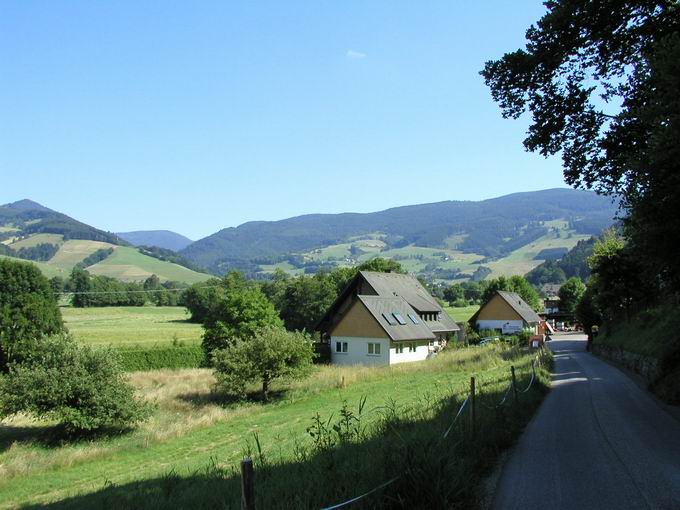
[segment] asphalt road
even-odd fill
[[[557,337],[549,344],[555,355],[553,388],[506,462],[499,478],[492,507],[496,509],[599,509],[680,509],[680,423],[666,412],[654,399],[619,370],[585,352],[585,336]]]

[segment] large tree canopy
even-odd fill
[[[9,362],[19,362],[35,349],[36,344],[44,337],[58,333],[63,330],[61,315],[53,292],[49,282],[34,264],[18,262],[7,259],[0,259],[0,373],[7,371]]]
[[[674,247],[680,228],[680,94],[680,5],[677,0],[639,1],[625,0],[550,0],[544,3],[549,11],[526,33],[527,47],[505,55],[499,60],[487,62],[482,73],[505,117],[517,118],[528,111],[533,115],[524,147],[547,156],[561,152],[566,182],[571,185],[618,196],[627,215],[628,236],[655,264],[655,272],[666,276],[676,289],[680,287],[680,258],[674,256]]]

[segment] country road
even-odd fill
[[[553,388],[506,462],[500,475],[492,507],[496,509],[599,509],[680,509],[680,422],[673,418],[647,393],[620,371],[586,352],[585,336],[558,336],[549,344],[555,355]]]

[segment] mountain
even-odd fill
[[[180,234],[167,230],[153,230],[151,231],[118,232],[117,235],[134,246],[154,246],[175,251],[179,251],[185,248],[194,241]]]
[[[576,240],[594,235],[612,224],[617,207],[611,200],[590,192],[561,188],[533,192],[519,193],[482,201],[450,201],[394,208],[372,213],[312,214],[271,222],[259,221],[246,223],[234,228],[227,228],[195,242],[181,251],[182,255],[218,273],[237,268],[257,272],[286,261],[298,269],[306,269],[320,259],[314,255],[331,246],[337,247],[350,243],[348,256],[339,247],[336,251],[342,260],[322,260],[324,267],[352,262],[370,247],[368,241],[373,238],[381,256],[418,257],[424,253],[403,252],[408,247],[452,250],[440,253],[443,261],[459,254],[474,254],[479,264],[496,261],[549,236],[553,232],[558,240],[564,236],[574,242],[564,243],[542,243],[541,249],[571,248]],[[541,258],[523,266],[527,271],[541,263]],[[476,270],[469,263],[467,269]]]
[[[103,231],[32,201],[26,199],[0,206],[0,256],[16,258],[33,262],[48,277],[67,277],[76,265],[84,267],[92,274],[108,276],[125,281],[141,281],[155,273],[160,279],[194,283],[204,281],[211,276],[196,270],[196,266],[175,253],[159,248],[140,249],[130,246],[128,242],[115,234]]]
[[[61,235],[65,239],[78,239],[105,242],[117,245],[125,245],[129,244],[113,233],[103,231],[78,221],[64,214],[57,212],[31,200],[25,199],[16,202],[0,206],[0,226],[5,226],[4,231],[0,229],[0,234],[7,234],[10,227],[15,235],[27,236],[34,234],[50,234]],[[0,236],[0,241],[4,240]]]

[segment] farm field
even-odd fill
[[[449,307],[451,306],[444,307],[445,312],[455,321],[459,323],[462,322],[467,322],[474,314],[479,308],[478,304],[465,307]]]
[[[43,275],[49,278],[56,277],[54,276],[67,277],[71,271],[66,271],[57,267],[51,265],[45,262],[31,261],[26,260],[13,257],[8,257],[0,254],[0,258],[7,258],[17,262],[30,263],[35,265],[39,268]]]
[[[154,273],[162,280],[169,280],[180,281],[192,284],[202,282],[210,278],[210,275],[196,272],[182,266],[148,256],[131,247],[116,246],[114,252],[104,260],[87,268],[89,272],[93,274],[107,276],[126,281],[143,281]]]
[[[166,307],[144,306],[142,307],[103,307],[83,308],[63,307],[61,310],[64,321],[69,330],[78,341],[95,345],[111,345],[117,348],[170,346],[175,338],[187,345],[200,344],[203,331],[201,325],[187,322],[188,316],[185,307]]]
[[[565,228],[558,228],[558,230],[551,232],[535,241],[524,246],[514,251],[502,259],[484,264],[485,266],[490,268],[492,272],[489,278],[494,278],[500,276],[524,275],[542,263],[543,259],[534,259],[543,250],[553,248],[564,248],[571,249],[581,240],[589,239],[592,236],[578,234]]]
[[[11,243],[11,247],[17,250],[23,248],[27,248],[34,247],[38,245],[43,243],[52,244],[61,244],[63,240],[63,236],[59,234],[35,234],[31,236]]]
[[[115,245],[109,243],[89,240],[68,240],[61,245],[59,250],[48,262],[49,265],[57,267],[66,271],[70,271],[74,266],[99,249],[111,248],[115,248]]]
[[[275,385],[276,401],[270,404],[229,402],[212,393],[213,376],[205,369],[132,373],[130,379],[143,397],[158,404],[153,418],[131,434],[81,442],[50,443],[50,427],[20,418],[0,424],[0,508],[65,501],[54,508],[79,508],[124,507],[126,500],[137,508],[159,508],[160,498],[182,508],[210,506],[217,496],[225,507],[238,507],[240,495],[233,469],[247,451],[253,451],[255,440],[261,447],[259,461],[280,467],[286,475],[310,468],[309,475],[292,483],[289,478],[260,476],[258,484],[271,483],[271,491],[261,485],[262,508],[286,507],[281,495],[305,508],[333,502],[342,497],[352,496],[380,483],[393,466],[375,457],[372,462],[383,462],[382,469],[369,469],[370,457],[357,464],[366,467],[350,477],[358,482],[319,485],[320,473],[301,452],[310,451],[312,439],[306,431],[317,412],[323,421],[336,414],[345,402],[356,413],[359,399],[367,398],[362,424],[368,427],[381,421],[381,406],[407,421],[398,426],[418,432],[417,437],[432,433],[441,436],[467,392],[470,374],[476,373],[481,394],[496,400],[509,381],[509,365],[516,366],[521,385],[527,385],[533,353],[523,354],[498,344],[489,346],[448,351],[431,360],[382,368],[319,366],[307,381]],[[382,452],[393,442],[375,431],[356,443],[357,453],[385,442]],[[190,486],[205,482],[205,474],[216,468],[225,471],[217,492]],[[479,456],[472,452],[472,459],[456,458],[460,480],[446,480],[469,485],[476,482],[460,462],[470,462]],[[526,421],[540,401],[542,393],[536,389],[526,396]],[[304,504],[299,502],[298,484],[308,483]],[[490,464],[488,456],[474,464],[479,471]],[[507,434],[507,427],[496,427],[495,432]],[[353,445],[347,444],[337,453],[338,457]],[[540,379],[545,383],[546,375],[541,370]],[[453,448],[457,441],[451,441],[446,448]],[[401,436],[409,441],[414,433]],[[490,434],[479,434],[487,442]],[[352,463],[358,459],[351,450]]]

